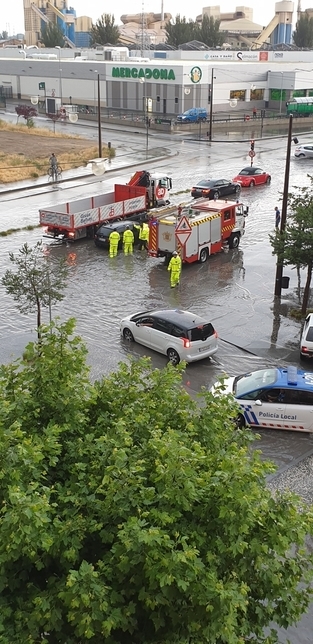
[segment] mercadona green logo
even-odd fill
[[[202,71],[200,67],[196,66],[197,67],[193,67],[190,72],[190,78],[193,83],[199,83],[202,77]]]

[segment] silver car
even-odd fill
[[[170,310],[159,310],[147,311],[128,316],[121,320],[120,329],[121,334],[125,340],[137,342],[167,356],[170,362],[175,365],[183,360],[189,363],[212,356],[218,350],[217,334],[213,326],[208,320],[190,312],[177,309]]]
[[[300,343],[300,358],[304,359],[305,358],[313,358],[313,313],[310,313],[306,318],[303,328]]]
[[[313,158],[313,145],[308,145],[310,144],[306,145],[303,145],[299,146],[296,148],[294,153],[295,157],[299,158],[304,157]]]

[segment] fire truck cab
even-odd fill
[[[177,212],[150,221],[150,229],[149,252],[150,256],[169,258],[175,249],[180,253],[183,262],[190,263],[197,261],[204,263],[209,256],[222,250],[225,245],[231,248],[237,248],[245,231],[245,218],[248,214],[248,208],[239,201],[235,202],[222,200],[210,201],[206,199],[198,199],[197,201],[178,207]],[[186,233],[185,244],[180,245],[179,240],[181,236],[177,234],[183,217],[184,219]],[[189,227],[185,224],[186,220]]]

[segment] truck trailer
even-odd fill
[[[103,223],[121,220],[126,218],[140,221],[148,219],[148,213],[151,209],[158,208],[169,204],[169,193],[172,187],[172,179],[159,173],[151,173],[143,170],[135,173],[127,184],[116,184],[112,192],[97,195],[67,202],[50,209],[39,209],[40,226],[44,227],[45,237],[56,239],[60,241],[73,241],[84,238],[93,238],[98,226]]]

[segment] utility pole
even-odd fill
[[[291,145],[292,137],[293,115],[290,113],[289,120],[288,136],[285,169],[285,174],[283,196],[281,216],[280,229],[279,233],[281,236],[284,232],[286,227],[287,211],[288,200],[289,180],[290,167]],[[274,295],[280,297],[281,295],[282,286],[283,266],[283,250],[281,254],[277,255],[276,272],[275,284],[275,288]]]

